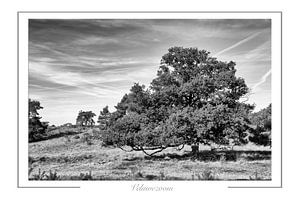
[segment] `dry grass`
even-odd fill
[[[80,175],[80,173],[85,174],[91,171],[93,180],[207,180],[205,176],[212,176],[214,180],[271,180],[271,167],[270,150],[267,148],[250,145],[235,148],[236,159],[233,161],[227,161],[223,158],[213,161],[205,161],[189,156],[191,150],[189,146],[180,151],[173,149],[168,149],[158,154],[158,158],[146,158],[142,152],[135,152],[127,153],[117,148],[103,147],[101,141],[97,140],[93,140],[91,145],[84,142],[79,137],[75,138],[76,134],[67,138],[63,137],[29,144],[29,156],[32,169],[30,177],[37,174],[39,170],[44,171],[52,170],[57,172],[61,180],[81,180],[75,177]],[[201,146],[200,149],[209,154],[207,147]],[[204,157],[204,153],[198,156]]]

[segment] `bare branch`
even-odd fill
[[[135,149],[132,148],[131,150],[126,150],[120,146],[117,147],[126,152],[131,152]]]
[[[178,145],[177,150],[180,151],[184,148],[185,145],[183,143],[181,149]]]
[[[145,154],[149,156],[153,156],[153,155],[162,151],[167,148],[165,147],[160,148],[160,150],[158,150],[152,153],[147,153],[145,148],[144,150],[142,146],[141,149]]]
[[[180,147],[178,146],[183,145],[179,148],[176,149],[178,150],[182,150],[184,148],[184,144],[173,144],[175,145],[159,146],[148,147],[136,146],[130,146],[131,148],[131,150],[127,150],[125,149],[120,146],[117,147],[126,152],[139,151],[143,151],[146,155],[151,156],[152,156],[157,153],[160,152],[169,147]],[[150,153],[146,152],[150,150],[158,150],[152,153]]]

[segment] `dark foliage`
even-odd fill
[[[236,71],[234,62],[223,62],[209,56],[209,52],[195,48],[191,48],[173,47],[162,57],[161,64],[158,71],[157,76],[152,82],[148,90],[145,86],[135,83],[128,94],[126,94],[116,106],[116,111],[112,113],[108,125],[111,138],[109,142],[113,143],[121,148],[125,146],[129,146],[134,150],[142,151],[148,155],[152,155],[163,150],[168,147],[176,147],[183,144],[189,144],[196,145],[200,143],[206,144],[231,145],[236,145],[245,144],[247,141],[245,132],[248,130],[250,122],[248,116],[253,107],[239,101],[249,90],[243,79],[235,76]],[[149,154],[149,150],[155,151]]]
[[[97,121],[99,124],[100,129],[102,130],[106,129],[109,124],[109,120],[111,116],[111,114],[108,109],[108,106],[105,106],[102,111],[101,110],[98,118],[98,121]]]
[[[266,108],[265,108],[258,112],[254,113],[253,112],[250,116],[250,119],[253,125],[255,126],[251,132],[251,134],[249,138],[250,141],[256,144],[266,146],[270,146],[271,148],[271,139],[272,121],[271,123],[272,115],[272,111],[271,104]]]
[[[40,121],[41,117],[39,117],[39,115],[38,111],[41,109],[43,109],[43,107],[41,106],[39,101],[29,99],[29,108],[28,115],[29,135],[28,133],[29,138],[29,142],[31,142],[43,139],[45,135],[46,130],[48,126],[48,123],[46,122],[42,122]]]
[[[81,126],[93,126],[95,123],[93,119],[94,115],[95,116],[97,115],[91,111],[81,111],[83,110],[79,111],[76,121],[76,125]]]

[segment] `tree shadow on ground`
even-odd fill
[[[34,140],[29,142],[30,143],[32,143],[42,141],[58,138],[66,136],[70,136],[80,134],[84,132],[80,131],[67,131],[65,132],[61,132],[54,134],[50,134],[40,135],[40,137]]]
[[[197,153],[187,152],[183,154],[171,153],[166,153],[158,155],[152,156],[146,156],[145,159],[152,160],[170,160],[174,159],[179,160],[185,160],[192,159],[190,160],[209,161],[236,161],[240,159],[243,159],[248,161],[263,160],[270,160],[271,158],[271,151],[267,151],[239,150],[226,150],[218,151],[202,150],[204,151],[200,151]],[[137,160],[137,158],[134,159]]]

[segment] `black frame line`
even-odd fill
[[[282,57],[282,11],[17,11],[17,188],[73,188],[82,188],[79,186],[20,186],[19,177],[19,121],[19,100],[20,102],[19,95],[19,58],[19,19],[20,13],[125,13],[163,13],[275,13],[280,14],[281,20],[281,25],[280,23],[281,29],[281,75],[280,79],[281,83],[281,108],[280,106],[281,114],[281,119],[280,117],[281,123],[281,141],[280,145],[281,149],[281,179],[280,186],[228,186],[228,188],[283,188],[283,172],[282,165],[283,167],[282,158],[282,121],[282,62],[283,64]]]

